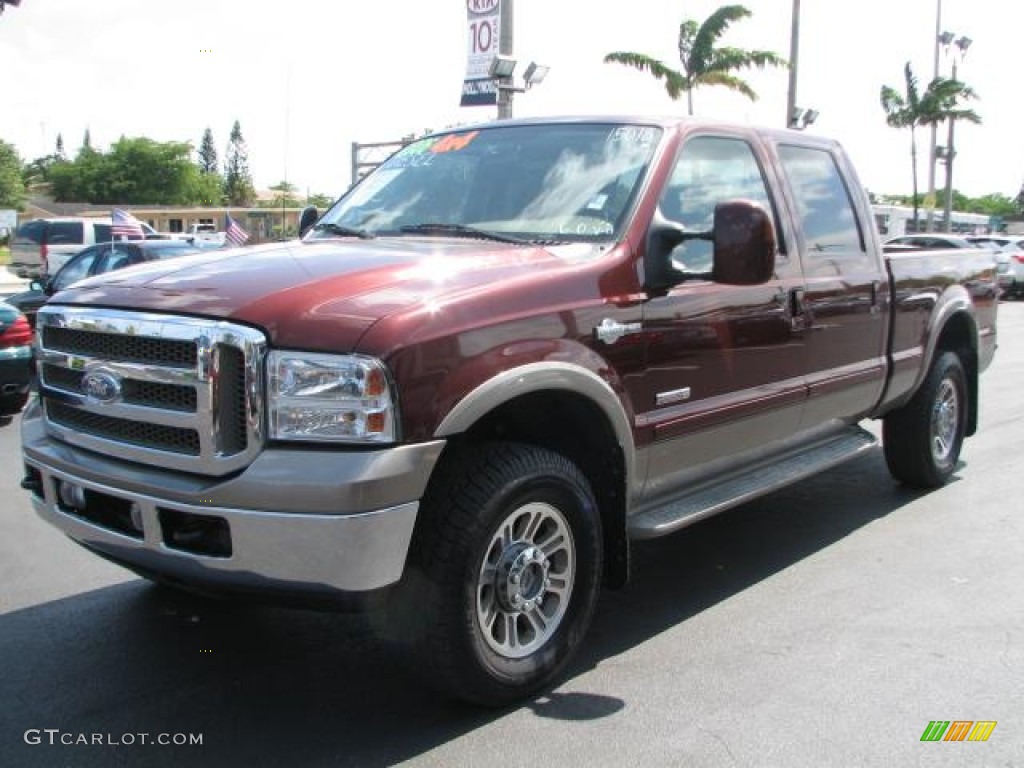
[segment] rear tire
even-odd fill
[[[911,487],[925,489],[938,487],[944,484],[955,469],[965,435],[967,411],[967,379],[960,358],[954,352],[944,351],[935,359],[924,382],[909,402],[883,418],[883,444],[886,461],[890,472],[894,478]]]
[[[589,627],[601,583],[602,541],[600,514],[588,482],[576,466],[564,457],[540,447],[494,442],[445,461],[424,499],[407,570],[393,612],[390,635],[400,646],[413,672],[442,693],[477,704],[500,706],[527,697],[548,685],[564,669]]]

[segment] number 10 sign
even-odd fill
[[[489,77],[489,68],[492,60],[499,51],[500,27],[500,12],[501,0],[466,0],[468,29],[467,34],[467,67],[463,86],[461,106],[495,105],[497,92],[493,82]]]

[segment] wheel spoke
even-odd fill
[[[543,542],[539,542],[535,545],[539,548],[550,558],[552,554],[562,548],[565,542],[564,536],[562,530],[557,530]]]

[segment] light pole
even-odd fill
[[[495,75],[492,68],[492,76],[494,76],[497,90],[497,116],[499,120],[511,118],[514,90],[512,86],[512,72],[515,66],[515,62],[512,58],[514,49],[514,0],[501,0],[499,12],[499,56],[495,59],[506,57],[512,61],[511,69]]]
[[[953,164],[955,156],[954,133],[955,119],[951,114],[949,118],[947,144],[945,149],[946,179],[944,210],[945,219],[944,226],[946,232],[952,232],[952,192]],[[954,33],[944,32],[942,38],[948,51],[948,46],[951,41],[959,50],[959,57],[963,58],[972,41],[967,36],[962,36],[954,40]],[[952,81],[957,82],[957,54],[953,52],[952,71]]]
[[[786,120],[786,126],[790,128],[795,127],[799,116],[796,104],[797,96],[798,72],[799,32],[800,0],[792,0],[791,39],[789,65],[789,75]]]
[[[932,122],[930,133],[930,146],[928,171],[928,192],[926,198],[926,230],[930,232],[934,231],[934,222],[936,167],[938,157],[937,152],[937,125]],[[934,40],[933,75],[933,80],[938,79],[939,75],[941,32],[941,22],[942,0],[936,0],[937,4]]]

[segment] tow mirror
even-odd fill
[[[714,254],[711,279],[717,282],[734,285],[755,285],[764,283],[771,279],[775,266],[776,239],[771,217],[761,205],[748,200],[735,200],[718,204],[714,211]]]

